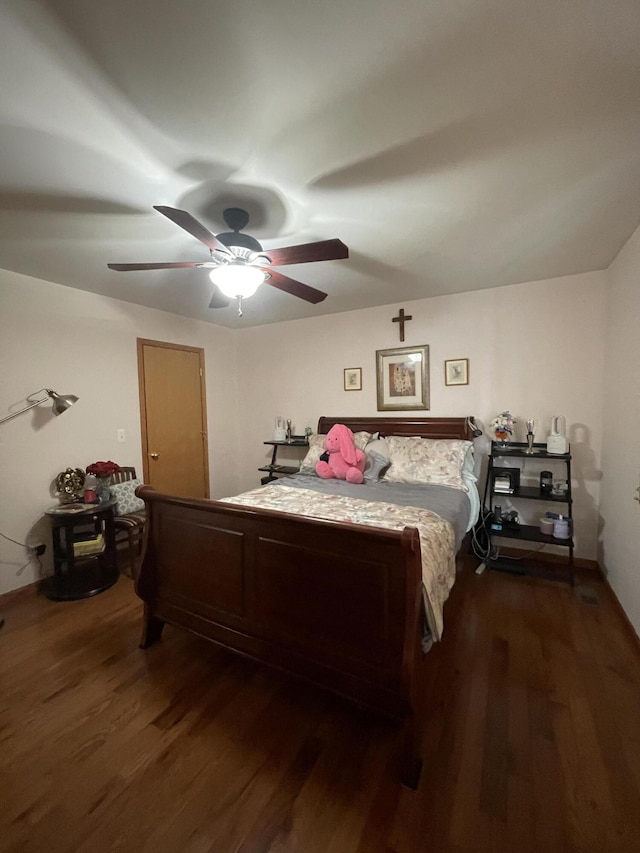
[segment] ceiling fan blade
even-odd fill
[[[203,225],[190,214],[182,210],[166,206],[153,206],[156,210],[164,215],[204,244],[213,251],[219,251],[229,255],[232,254],[227,246],[223,243]]]
[[[266,250],[262,253],[267,256],[273,266],[349,258],[349,249],[340,239],[331,239],[324,241],[320,241],[287,247]]]
[[[165,269],[188,268],[198,267],[202,266],[202,262],[168,262],[164,263],[143,263],[133,264],[125,263],[107,264],[108,268],[118,271],[129,271],[144,270]]]
[[[321,302],[327,297],[326,293],[311,287],[293,279],[273,269],[269,269],[266,283],[290,294],[314,304]]]
[[[218,287],[214,285],[212,296],[209,306],[210,309],[225,308],[230,304],[230,300],[225,297],[221,292]]]

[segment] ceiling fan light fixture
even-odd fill
[[[209,274],[210,279],[227,298],[246,298],[252,296],[265,280],[265,272],[257,267],[234,262],[214,268]]]

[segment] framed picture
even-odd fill
[[[463,359],[445,360],[445,385],[469,385],[469,359]]]
[[[378,411],[429,410],[429,345],[417,346],[376,351],[377,405]]]
[[[344,391],[358,391],[362,390],[362,368],[346,368],[344,371]]]

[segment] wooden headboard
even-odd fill
[[[474,436],[474,425],[473,416],[463,417],[436,418],[358,417],[338,417],[320,416],[318,424],[318,433],[326,434],[333,425],[340,423],[345,425],[354,432],[361,431],[366,431],[371,433],[378,432],[383,436],[395,435],[404,436],[417,436],[427,438],[441,439],[454,438],[473,440]]]

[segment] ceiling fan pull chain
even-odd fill
[[[242,305],[242,296],[238,296],[237,298],[238,302],[238,316],[241,317],[243,316]]]

